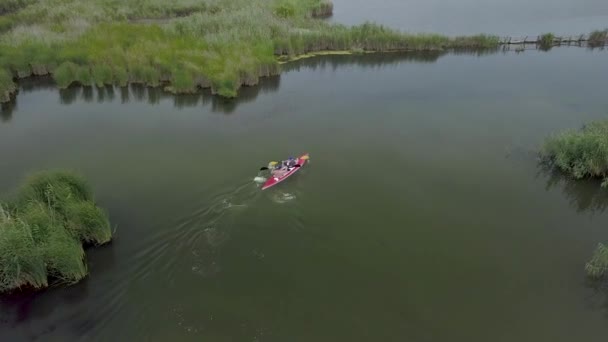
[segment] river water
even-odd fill
[[[442,33],[452,35],[463,35],[483,33],[517,37],[534,36],[548,32],[568,36],[588,33],[593,30],[608,28],[608,1],[602,0],[476,0],[383,0],[379,1],[361,0],[333,0],[334,10],[333,21],[350,25],[371,21],[405,31],[412,32]]]
[[[0,298],[0,341],[41,340],[248,341],[604,341],[608,335],[608,293],[587,283],[583,268],[597,243],[608,241],[608,196],[595,181],[574,182],[540,168],[535,156],[546,135],[608,116],[605,86],[607,51],[562,46],[551,51],[502,52],[486,55],[397,54],[316,58],[289,65],[281,77],[265,79],[259,87],[245,88],[237,101],[226,101],[204,94],[176,97],[147,88],[73,88],[61,92],[45,80],[23,82],[15,104],[3,107],[0,118],[0,193],[10,193],[27,173],[45,168],[73,168],[83,173],[92,183],[99,203],[109,211],[116,230],[114,243],[87,251],[90,277],[75,286]],[[309,151],[312,162],[282,184],[262,192],[252,180],[267,162]]]

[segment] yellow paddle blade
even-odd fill
[[[300,159],[307,160],[310,158],[309,155],[305,155],[301,157],[300,158]]]
[[[279,164],[277,163],[279,162],[274,161],[272,161],[268,164],[272,166]]]

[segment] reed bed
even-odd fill
[[[82,177],[68,172],[54,171],[39,173],[28,178],[12,201],[0,205],[0,293],[23,288],[39,289],[54,284],[72,284],[86,277],[87,269],[83,244],[92,245],[100,245],[109,242],[112,237],[108,215],[95,205],[90,187]]]
[[[189,93],[209,86],[213,93],[234,98],[242,85],[256,85],[260,77],[279,74],[278,56],[289,58],[313,52],[342,50],[356,52],[375,51],[440,51],[470,49],[495,49],[500,45],[498,37],[482,35],[461,37],[452,37],[430,34],[412,34],[398,31],[371,23],[350,27],[331,23],[315,18],[330,15],[334,8],[329,0],[177,0],[173,1],[153,0],[91,0],[87,1],[67,0],[10,0],[21,5],[11,7],[11,11],[0,17],[0,71],[18,78],[39,75],[52,74],[60,87],[65,88],[72,84],[92,85],[140,83],[150,86],[162,86],[175,93]],[[10,89],[12,82],[0,79],[0,91]],[[0,101],[7,101],[3,95]]]

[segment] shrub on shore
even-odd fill
[[[68,172],[55,171],[39,173],[28,178],[13,201],[0,205],[0,293],[24,287],[38,289],[46,287],[51,283],[72,284],[87,276],[87,269],[83,244],[99,245],[110,242],[112,235],[107,214],[94,204],[91,189],[82,177]]]

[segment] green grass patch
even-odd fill
[[[555,35],[551,33],[547,33],[542,35],[539,37],[538,45],[540,49],[546,51],[550,50],[553,46],[555,37]]]
[[[575,179],[580,179],[592,177],[604,180],[601,186],[608,186],[608,121],[599,121],[588,124],[578,131],[571,130],[549,137],[545,142],[541,151],[541,155],[544,160]]]
[[[28,178],[19,190],[14,200],[0,205],[0,293],[24,287],[36,289],[44,288],[52,283],[72,284],[87,276],[87,269],[83,244],[99,245],[111,241],[112,234],[107,214],[95,205],[90,187],[82,177],[72,173],[60,171],[38,173]]]

